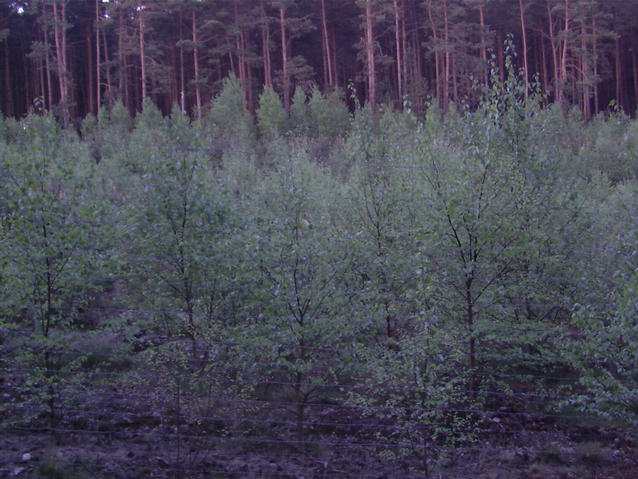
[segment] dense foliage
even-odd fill
[[[339,97],[314,91],[308,100],[298,89],[289,118],[278,96],[268,88],[261,94],[255,127],[235,78],[228,79],[212,110],[192,122],[176,106],[166,118],[150,102],[132,122],[120,104],[83,123],[81,136],[60,128],[48,112],[0,121],[0,349],[4,371],[25,371],[20,393],[5,395],[4,424],[37,424],[45,418],[52,430],[64,422],[84,391],[102,387],[85,375],[108,371],[108,387],[139,390],[161,414],[166,401],[178,394],[181,415],[233,414],[235,428],[219,430],[194,418],[189,433],[227,437],[255,433],[247,418],[269,418],[264,402],[282,404],[278,435],[298,446],[341,433],[306,427],[318,403],[342,407],[379,428],[369,437],[384,460],[402,461],[427,473],[451,447],[478,439],[488,413],[505,405],[515,412],[580,410],[631,430],[638,419],[638,396],[636,316],[638,204],[636,122],[620,112],[585,123],[579,113],[541,107],[541,98],[526,91],[512,66],[503,85],[496,75],[476,110],[442,112],[433,105],[422,118],[408,111],[358,109],[351,118]],[[530,404],[512,400],[526,382],[544,399]],[[543,376],[572,376],[567,384],[543,384]],[[221,394],[229,401],[206,405]]]

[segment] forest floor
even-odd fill
[[[247,479],[252,478],[359,478],[382,479],[427,477],[421,472],[409,473],[399,461],[380,461],[378,457],[366,457],[354,450],[349,454],[347,446],[331,448],[318,460],[311,455],[291,454],[292,449],[274,448],[269,451],[230,447],[226,445],[212,448],[185,438],[180,441],[166,439],[161,435],[149,442],[147,435],[130,428],[117,437],[95,431],[50,433],[34,431],[5,430],[0,438],[0,477],[37,478],[207,478]],[[490,433],[473,444],[451,450],[430,473],[431,478],[530,479],[635,479],[638,474],[638,447],[623,436],[622,431],[610,428],[542,426],[535,424],[514,433],[510,430],[506,434]]]
[[[362,417],[359,411],[338,401],[336,396],[316,399],[316,408],[307,408],[305,445],[303,451],[294,440],[294,411],[279,389],[259,391],[258,400],[244,400],[240,392],[215,388],[217,396],[206,393],[199,382],[192,388],[201,394],[193,397],[170,389],[166,378],[132,360],[108,362],[111,372],[89,362],[73,372],[74,383],[65,376],[60,385],[54,425],[51,429],[45,401],[36,399],[43,393],[40,383],[32,383],[22,369],[8,368],[0,377],[0,478],[107,479],[185,478],[272,479],[349,479],[638,479],[638,445],[635,432],[623,427],[613,427],[571,411],[552,409],[553,414],[539,412],[542,404],[531,404],[532,409],[511,399],[493,399],[474,429],[474,440],[448,449],[429,462],[427,475],[417,457],[422,452],[392,449],[393,437],[382,437],[387,425],[382,418]],[[203,384],[213,383],[215,376],[199,378]]]

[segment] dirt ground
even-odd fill
[[[274,449],[222,446],[212,448],[202,443],[185,438],[178,443],[160,438],[154,441],[132,432],[117,437],[96,433],[59,432],[56,436],[48,432],[5,430],[0,438],[0,478],[123,478],[225,478],[240,479],[263,478],[368,478],[373,479],[416,478],[541,479],[636,479],[638,475],[638,447],[614,429],[552,426],[542,429],[490,434],[470,445],[449,450],[436,464],[431,464],[427,476],[423,470],[410,472],[405,463],[375,453],[366,457],[359,451],[336,447],[323,453],[321,458],[289,449]]]

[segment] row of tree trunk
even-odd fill
[[[119,96],[133,110],[142,108],[149,95],[166,110],[176,101],[186,113],[190,108],[199,119],[205,102],[212,96],[211,85],[230,72],[236,73],[245,92],[245,99],[252,108],[262,84],[280,91],[287,112],[295,86],[304,85],[304,66],[291,50],[296,39],[311,40],[314,28],[310,15],[317,14],[324,88],[342,87],[362,81],[364,98],[373,110],[378,104],[380,83],[384,102],[391,96],[400,105],[406,100],[421,104],[429,91],[445,109],[450,102],[459,102],[472,93],[473,82],[488,82],[490,47],[496,47],[495,58],[503,76],[504,62],[503,31],[491,28],[494,21],[493,0],[357,0],[347,12],[359,15],[361,63],[348,64],[349,46],[340,43],[335,30],[341,24],[335,16],[336,0],[319,0],[316,12],[304,11],[295,0],[260,0],[252,10],[240,0],[232,0],[225,19],[215,20],[203,2],[183,3],[177,7],[178,38],[163,38],[156,25],[166,25],[165,12],[157,7],[157,3],[140,0],[94,1],[91,19],[73,15],[85,24],[86,64],[81,67],[70,64],[68,8],[76,6],[72,0],[39,2],[30,22],[36,26],[27,64],[18,66],[16,55],[11,52],[12,29],[2,37],[4,114],[18,115],[17,103],[28,104],[15,88],[19,78],[25,80],[24,96],[38,96],[42,108],[56,108],[64,125],[85,112],[99,113],[101,106]],[[527,96],[534,75],[553,101],[563,105],[578,104],[587,118],[605,107],[610,99],[623,106],[635,105],[638,98],[638,70],[635,48],[626,48],[635,38],[615,32],[610,26],[622,23],[623,11],[603,7],[599,0],[518,0],[517,12],[520,35],[516,35]],[[5,6],[3,24],[10,24],[17,14]],[[156,53],[163,48],[166,52],[163,65]],[[166,74],[166,61],[170,57],[172,75]],[[278,42],[280,55],[273,55],[274,40]],[[252,48],[258,38],[260,56]],[[476,16],[474,28],[465,20]]]

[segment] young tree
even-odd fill
[[[272,138],[282,135],[286,129],[286,112],[279,97],[272,88],[266,87],[259,98],[259,107],[256,113],[259,130],[262,135],[268,138]]]
[[[344,313],[348,294],[342,283],[350,262],[347,239],[343,236],[336,221],[339,192],[331,178],[323,171],[301,155],[294,153],[287,158],[281,159],[277,169],[263,182],[253,207],[257,215],[252,226],[256,229],[251,249],[257,254],[251,261],[255,265],[259,288],[254,290],[257,300],[255,318],[249,326],[244,341],[262,358],[263,368],[262,377],[271,377],[286,384],[284,389],[291,394],[295,405],[295,442],[303,448],[305,435],[305,421],[308,405],[322,390],[322,384],[336,382],[348,364],[349,350],[344,346],[355,337],[360,324]]]
[[[216,328],[219,296],[226,287],[228,251],[222,250],[227,243],[231,213],[215,190],[214,180],[207,162],[207,146],[199,132],[176,106],[168,122],[157,121],[158,114],[149,103],[134,132],[132,155],[138,158],[138,183],[145,186],[136,192],[130,207],[127,241],[130,245],[129,258],[134,265],[141,282],[147,290],[157,319],[166,318],[165,327],[169,336],[185,336],[190,342],[190,354],[194,365],[201,367],[207,351],[200,348],[200,341],[210,329]],[[159,329],[160,323],[151,326]]]
[[[23,358],[33,370],[32,384],[42,381],[43,387],[33,395],[45,403],[51,426],[55,424],[57,403],[56,389],[61,379],[56,372],[69,364],[67,343],[79,310],[89,299],[87,291],[99,273],[106,237],[99,234],[99,204],[93,194],[94,163],[72,133],[61,131],[52,115],[39,116],[31,114],[21,122],[21,134],[12,145],[4,145],[0,168],[6,181],[3,192],[6,209],[2,233],[3,239],[0,249],[0,261],[3,265],[2,309],[9,312],[0,322],[3,326],[18,327],[31,333],[22,350]]]
[[[587,282],[589,301],[580,302],[574,306],[571,329],[562,336],[563,357],[579,374],[578,384],[574,385],[573,394],[563,402],[571,407],[575,406],[585,413],[595,415],[618,424],[624,424],[634,429],[638,421],[638,379],[635,368],[638,341],[636,313],[638,306],[636,291],[638,287],[638,264],[635,252],[635,245],[638,238],[637,196],[638,190],[634,180],[611,187],[604,179],[591,184],[592,189],[598,190],[588,199],[590,210],[597,218],[594,226],[596,239],[589,244],[595,247],[585,252],[586,271],[596,271],[592,280]],[[597,297],[592,293],[599,289],[602,294]],[[598,289],[597,281],[603,283],[603,287]]]
[[[353,122],[353,133],[343,147],[352,166],[349,175],[349,196],[351,200],[348,210],[352,216],[348,221],[352,229],[351,235],[359,238],[354,244],[357,259],[354,268],[361,284],[361,306],[376,328],[377,340],[391,345],[403,336],[410,310],[413,306],[414,290],[413,272],[409,266],[415,253],[415,218],[412,214],[410,183],[412,168],[408,160],[415,139],[408,130],[415,127],[415,119],[408,113],[385,112],[376,127],[368,110],[359,110]]]
[[[232,74],[223,81],[223,89],[215,99],[204,123],[210,127],[212,132],[212,148],[220,158],[224,152],[233,149],[244,152],[248,155],[255,142],[255,126],[251,115],[247,108],[243,90],[238,78]]]
[[[552,281],[548,260],[540,251],[552,251],[556,256],[565,254],[564,263],[570,262],[570,251],[559,249],[565,229],[578,227],[578,206],[575,200],[577,181],[567,173],[559,180],[549,172],[555,170],[567,171],[567,163],[554,164],[555,152],[540,143],[537,136],[545,127],[546,117],[538,114],[538,97],[525,98],[524,84],[508,56],[506,60],[508,70],[505,87],[501,87],[497,71],[493,68],[492,84],[480,109],[464,118],[448,114],[445,124],[438,124],[432,118],[423,138],[421,156],[423,180],[423,226],[422,251],[425,295],[429,298],[434,312],[464,325],[469,369],[474,372],[480,365],[478,346],[485,331],[498,327],[502,318],[514,317],[520,320],[516,306],[530,297],[542,309],[564,311],[564,302],[545,298],[546,281]],[[527,310],[527,321],[546,321],[552,314],[540,314],[532,308]],[[478,387],[478,378],[474,376],[469,387],[476,393]],[[529,115],[545,120],[524,120]],[[555,280],[568,278],[556,272]]]

